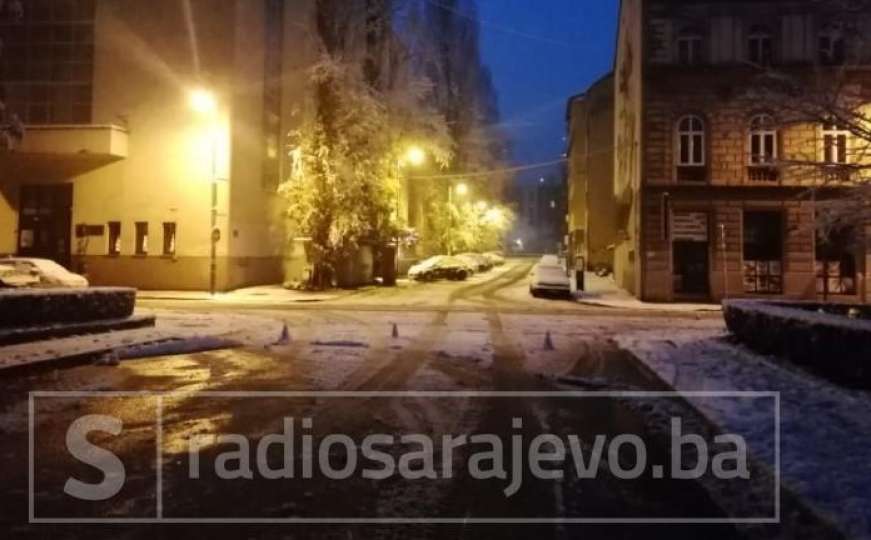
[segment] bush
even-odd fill
[[[871,321],[867,320],[868,309],[848,306],[742,300],[729,300],[724,303],[724,316],[729,330],[743,343],[755,351],[799,364],[826,377],[852,386],[871,387]]]
[[[123,319],[132,316],[135,305],[136,290],[127,288],[91,288],[87,289],[42,289],[8,290],[0,291],[0,328],[11,328],[57,324],[81,323],[104,320]]]

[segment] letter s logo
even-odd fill
[[[68,479],[64,488],[65,493],[80,500],[93,501],[101,501],[109,499],[119,493],[123,486],[126,479],[125,467],[119,458],[113,453],[90,443],[87,439],[87,435],[94,431],[100,431],[119,436],[123,428],[123,422],[119,419],[111,416],[99,415],[89,415],[78,419],[72,423],[66,434],[66,442],[67,448],[71,455],[80,461],[96,468],[103,472],[104,477],[103,481],[97,484],[89,484],[73,478]]]

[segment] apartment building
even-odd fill
[[[283,136],[300,120],[294,112],[304,97],[303,71],[314,55],[312,2],[305,0],[30,0],[21,21],[0,26],[4,42],[0,78],[8,108],[20,115],[26,126],[25,138],[13,151],[0,151],[0,253],[51,258],[87,275],[93,284],[134,286],[145,289],[225,290],[253,284],[280,282],[287,272],[289,248],[277,190],[284,166]]]
[[[613,76],[609,74],[596,82],[584,93],[573,97],[569,100],[566,117],[568,130],[568,212],[569,250],[574,268],[583,265],[589,270],[613,270],[615,250],[618,238],[618,206],[613,196],[614,139],[614,95]]]
[[[851,37],[871,34],[871,14],[860,10],[845,15],[841,3],[775,0],[754,2],[663,0],[622,0],[615,69],[614,197],[620,207],[619,239],[614,261],[618,282],[646,301],[719,300],[726,297],[821,299],[856,302],[871,300],[867,230],[844,229],[824,238],[814,230],[819,200],[838,196],[840,184],[827,177],[827,165],[836,173],[861,155],[849,131],[827,119],[795,121],[782,115],[784,108],[757,98],[760,75],[781,73],[819,88],[836,81],[871,104],[871,80],[866,72],[868,45]],[[810,168],[790,165],[799,162],[820,164]]]

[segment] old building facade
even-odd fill
[[[213,276],[219,291],[252,284],[282,281],[288,248],[277,190],[284,165],[283,137],[298,121],[293,112],[303,98],[303,73],[315,52],[310,29],[313,2],[272,0],[190,0],[35,0],[27,2],[23,20],[3,26],[2,84],[9,109],[19,114],[27,127],[24,139],[12,152],[0,152],[0,253],[53,258],[88,276],[93,284],[134,286],[147,289],[208,289]]]
[[[614,97],[613,76],[609,74],[593,84],[585,93],[570,98],[567,109],[568,143],[568,209],[569,251],[572,267],[579,268],[582,264],[589,270],[605,269],[613,270],[614,253],[618,238],[618,206],[613,196],[614,158],[613,134],[614,130]]]
[[[830,122],[791,121],[777,104],[760,98],[757,89],[762,74],[782,72],[810,86],[836,80],[848,84],[856,94],[867,93],[871,87],[864,71],[847,56],[861,44],[851,43],[841,21],[823,3],[804,1],[730,2],[693,2],[674,0],[623,0],[615,72],[614,196],[620,207],[619,241],[615,251],[615,272],[621,285],[647,301],[718,300],[727,297],[835,298],[846,303],[870,300],[866,230],[844,230],[824,240],[815,231],[817,199],[838,195],[838,183],[826,177],[826,165],[835,170],[864,154],[849,132]],[[849,23],[867,36],[871,14],[859,10]],[[797,167],[795,163],[816,163],[816,167]]]

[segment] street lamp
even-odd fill
[[[189,97],[189,105],[194,112],[204,117],[215,125],[211,128],[210,139],[211,183],[210,241],[209,291],[211,296],[216,295],[217,265],[217,245],[220,240],[220,231],[217,226],[218,210],[218,191],[217,150],[218,140],[217,123],[215,118],[218,107],[218,102],[213,92],[199,88],[191,91]]]
[[[405,158],[408,163],[413,166],[418,167],[423,165],[426,161],[426,154],[424,150],[418,146],[411,146],[407,150]]]

